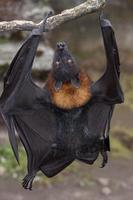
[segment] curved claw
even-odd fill
[[[104,168],[106,165],[108,161],[108,157],[107,152],[103,151],[102,150],[101,154],[103,158],[103,160],[102,164],[100,168]]]
[[[42,35],[44,31],[45,33],[47,31],[46,28],[46,23],[48,18],[53,15],[53,11],[52,11],[48,12],[49,13],[45,16],[44,20],[40,23],[40,26],[32,30],[31,36],[32,35]]]
[[[103,27],[112,27],[112,26],[111,22],[107,19],[106,20],[105,15],[103,11],[104,10],[102,10],[99,17],[100,23],[102,28]]]
[[[33,181],[35,177],[35,173],[31,175],[29,175],[29,174],[25,176],[25,179],[24,177],[22,185],[24,189],[27,189],[32,190],[32,187]]]
[[[47,19],[53,15],[55,13],[53,11],[49,11],[44,17],[44,19],[40,27],[40,31],[44,32],[45,31],[46,32],[47,31],[45,26],[46,26]]]

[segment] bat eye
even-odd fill
[[[70,60],[69,58],[68,63],[71,64],[72,62],[71,58]]]
[[[60,63],[59,61],[56,61],[56,66],[58,67]]]

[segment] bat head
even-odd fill
[[[55,87],[55,89],[59,90],[61,87],[63,83],[72,83],[74,87],[78,87],[80,86],[79,73],[79,68],[78,68],[74,58],[73,58],[68,49],[66,44],[63,42],[59,42],[61,43],[57,43],[56,50],[55,49],[55,54],[53,62],[53,76],[56,82]]]

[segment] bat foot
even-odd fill
[[[28,174],[24,177],[22,185],[24,189],[27,189],[31,191],[32,189],[32,187],[33,181],[35,177],[35,172],[34,174],[30,175],[32,174]]]
[[[108,157],[107,152],[103,151],[101,151],[101,153],[103,160],[100,168],[104,168],[106,165],[108,161]]]

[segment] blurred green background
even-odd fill
[[[8,142],[7,131],[3,123],[2,119],[0,119],[0,200],[25,199],[39,199],[56,200],[81,199],[85,200],[106,199],[129,200],[133,199],[133,118],[133,4],[132,0],[109,0],[105,9],[105,13],[112,23],[114,27],[120,53],[121,63],[121,81],[123,89],[125,93],[125,103],[117,107],[113,116],[111,132],[111,147],[110,160],[108,166],[104,169],[99,169],[100,164],[100,160],[92,167],[76,162],[69,167],[56,177],[52,179],[48,179],[39,173],[36,179],[35,188],[32,193],[28,193],[22,190],[20,183],[22,178],[26,172],[26,156],[20,144],[20,166],[17,165]],[[39,47],[34,65],[33,75],[35,80],[39,85],[43,85],[50,69],[56,43],[59,41],[64,41],[68,43],[69,48],[75,57],[79,66],[82,68],[95,80],[102,74],[105,66],[105,57],[98,19],[98,13],[95,13],[67,23],[46,34]],[[71,8],[85,1],[82,0],[30,0],[0,0],[0,21],[18,19],[32,20],[39,23],[43,17],[44,13],[51,9],[58,13],[67,8]],[[2,84],[3,76],[9,65],[13,57],[20,45],[29,33],[23,32],[14,32],[10,33],[0,32],[0,89],[2,93]]]

